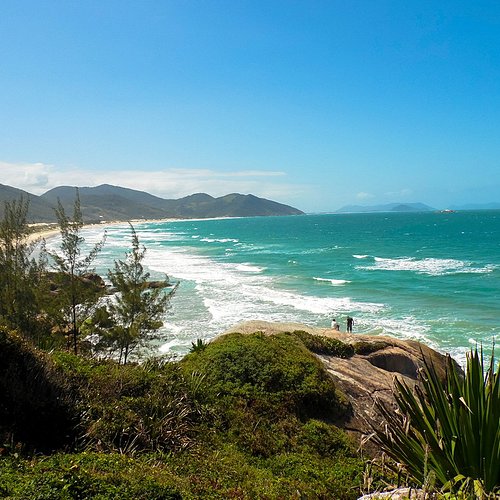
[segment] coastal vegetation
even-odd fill
[[[54,279],[57,284],[57,291],[51,312],[57,316],[62,330],[70,333],[71,342],[74,353],[78,353],[78,342],[81,326],[84,321],[91,317],[101,294],[99,289],[90,285],[83,279],[95,271],[90,267],[104,245],[105,236],[97,243],[93,247],[86,255],[82,255],[82,245],[85,241],[81,234],[83,223],[79,194],[77,190],[73,208],[73,217],[69,219],[62,204],[58,199],[58,205],[55,211],[61,236],[60,251],[49,252],[49,257],[53,260],[55,272]]]
[[[12,329],[16,329],[35,342],[40,342],[39,335],[40,322],[36,319],[40,316],[42,298],[41,287],[45,263],[43,256],[37,259],[33,256],[37,242],[28,242],[29,227],[27,223],[27,216],[29,205],[27,200],[20,199],[5,203],[4,214],[0,224],[0,322]]]
[[[457,493],[465,498],[487,498],[500,491],[500,363],[495,367],[494,352],[486,371],[484,366],[483,353],[476,349],[468,354],[465,376],[458,372],[456,365],[448,358],[447,374],[444,386],[433,365],[426,362],[421,379],[421,385],[412,390],[396,379],[396,399],[401,412],[393,413],[382,407],[387,423],[387,433],[379,432],[377,439],[386,454],[394,460],[393,466],[397,463],[404,464],[405,470],[416,484],[422,486],[429,483],[443,490]]]
[[[5,395],[2,419],[3,457],[0,461],[0,492],[12,498],[293,498],[299,494],[312,498],[357,498],[363,478],[363,461],[356,453],[354,444],[344,432],[333,425],[332,420],[348,411],[348,405],[318,361],[297,336],[228,335],[177,362],[153,360],[140,364],[121,365],[111,360],[96,360],[66,352],[43,354],[9,332],[4,330],[0,339],[6,378],[1,376],[0,386]]]
[[[152,333],[162,326],[162,320],[178,284],[171,288],[169,292],[165,292],[165,288],[170,286],[168,277],[162,282],[150,282],[150,273],[145,271],[142,263],[147,248],[141,246],[135,228],[130,223],[131,233],[131,251],[127,254],[125,259],[115,261],[113,270],[108,270],[108,278],[115,294],[112,301],[108,301],[91,320],[88,328],[90,334],[97,332],[99,338],[98,345],[107,349],[117,351],[119,363],[127,363],[130,352],[139,346],[152,341]]]
[[[70,220],[61,204],[57,212],[62,242],[58,252],[46,253],[43,246],[28,243],[27,201],[7,203],[0,226],[0,381],[0,498],[60,499],[86,498],[107,499],[248,498],[356,498],[364,491],[380,491],[390,485],[407,484],[447,498],[487,498],[498,493],[500,450],[500,368],[494,369],[494,355],[487,372],[477,351],[469,357],[465,377],[450,360],[444,378],[428,362],[415,389],[396,381],[397,412],[381,405],[388,425],[386,434],[377,426],[376,442],[390,459],[377,468],[357,448],[358,443],[341,428],[353,410],[347,396],[330,375],[320,359],[323,355],[339,362],[355,356],[366,356],[385,348],[388,342],[368,343],[360,340],[352,344],[298,330],[267,335],[262,332],[229,333],[209,342],[193,341],[191,352],[182,359],[133,357],[159,327],[175,290],[167,279],[152,284],[142,264],[146,250],[131,225],[131,248],[123,260],[118,260],[106,276],[112,286],[106,287],[90,268],[105,241],[100,242],[87,253],[83,252],[82,217],[77,195]]]

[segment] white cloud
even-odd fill
[[[22,163],[17,164],[2,162],[0,160],[0,183],[23,189],[29,192],[35,193],[37,191],[45,192],[44,188],[49,182],[49,177],[52,166],[41,163],[26,164]]]
[[[145,191],[164,198],[177,198],[199,192],[205,192],[213,196],[220,196],[234,192],[245,194],[249,193],[287,203],[300,199],[306,194],[310,194],[312,190],[311,186],[297,185],[285,181],[285,172],[269,170],[247,170],[226,172],[207,169],[192,169],[172,168],[160,170],[86,170],[76,167],[66,168],[40,163],[29,164],[0,162],[0,183],[19,188],[34,194],[40,195],[52,188],[63,185],[78,186],[96,186],[102,184],[110,184]]]
[[[374,197],[374,195],[366,192],[359,192],[356,194],[356,198],[361,201],[366,200],[373,199]]]

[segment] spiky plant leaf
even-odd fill
[[[419,384],[412,390],[403,382],[395,380],[395,398],[400,411],[394,413],[382,405],[378,405],[387,421],[386,431],[377,433],[375,439],[385,452],[398,464],[403,464],[415,482],[424,485],[430,471],[435,476],[437,484],[447,490],[473,494],[487,495],[500,491],[500,362],[495,370],[494,351],[488,367],[485,372],[483,352],[476,349],[468,353],[466,371],[464,378],[452,360],[448,356],[445,380],[440,380],[434,365],[425,361]]]

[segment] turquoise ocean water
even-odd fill
[[[197,337],[208,340],[239,321],[255,319],[274,321],[298,322],[326,328],[334,315],[344,331],[346,315],[355,318],[354,332],[395,336],[419,340],[439,350],[449,352],[462,363],[467,349],[479,342],[489,347],[500,331],[500,210],[452,213],[410,213],[336,214],[181,221],[157,223],[138,223],[136,227],[141,241],[147,248],[145,263],[155,277],[165,273],[181,283],[155,349],[162,353],[185,354]],[[109,227],[106,245],[98,260],[97,271],[104,274],[116,258],[123,258],[130,241],[130,229],[125,225]],[[89,228],[83,233],[89,244],[98,240],[102,228]]]

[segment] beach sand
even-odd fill
[[[33,231],[28,237],[28,242],[32,242],[57,236],[60,232],[59,227],[56,223],[38,223],[30,225],[30,226]],[[148,223],[163,222],[170,222],[179,220],[181,219],[175,219],[169,218],[167,219],[137,219],[129,221],[109,221],[98,223],[84,224],[83,229],[100,227],[104,230],[110,227],[127,224],[130,222],[132,225]]]

